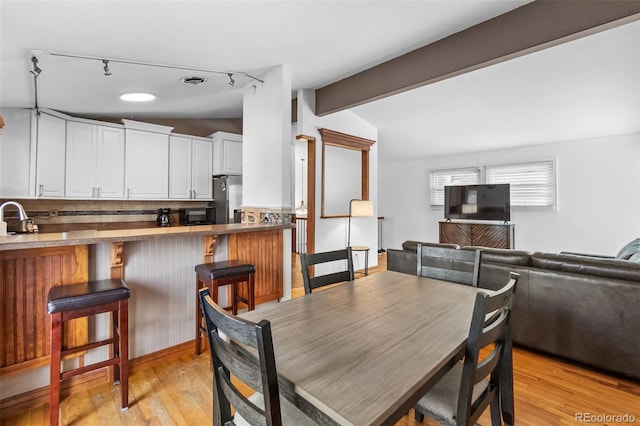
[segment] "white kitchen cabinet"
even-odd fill
[[[124,198],[125,158],[125,140],[124,129],[98,126],[97,162],[96,165],[96,176],[97,198]]]
[[[66,120],[42,112],[37,119],[37,144],[36,167],[36,196],[47,198],[60,198],[64,197],[65,175],[65,166]]]
[[[0,134],[0,199],[17,198],[26,198],[34,196],[35,192],[34,184],[35,180],[35,170],[31,163],[35,163],[35,148],[36,122],[33,110],[21,108],[12,108],[8,109],[1,109],[0,113],[5,121],[5,126]]]
[[[67,121],[66,159],[66,175],[65,198],[124,198],[124,130],[119,128],[103,126],[81,122]]]
[[[192,139],[192,186],[194,199],[213,199],[212,185],[213,165],[212,160],[213,146],[213,142],[209,140]]]
[[[170,159],[169,198],[176,199],[212,199],[212,175],[213,171],[212,158],[213,145],[211,140],[197,139],[179,136],[170,136]]]
[[[168,199],[168,185],[169,165],[168,161],[169,149],[169,135],[141,130],[126,128],[125,133],[125,184],[126,192],[125,197],[129,199]]]
[[[225,132],[217,132],[212,135],[214,142],[214,153],[213,151],[214,167],[213,174],[242,174],[242,135]]]

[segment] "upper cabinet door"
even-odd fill
[[[126,129],[125,136],[125,184],[126,192],[125,197],[129,199],[168,199],[168,170],[169,136],[165,134],[155,133],[139,130]]]
[[[223,140],[223,168],[225,171],[225,173],[232,174],[242,174],[242,143],[235,141],[227,140]]]
[[[31,166],[32,154],[35,150],[35,127],[35,117],[30,109],[12,108],[0,110],[5,122],[5,126],[0,134],[0,199],[21,198],[33,197],[34,191],[34,182],[31,172],[35,170]]]
[[[214,166],[213,175],[222,174],[234,174],[238,175],[242,174],[242,135],[225,132],[217,132],[212,135],[214,142],[213,162]]]
[[[212,141],[194,139],[192,142],[192,194],[194,199],[207,199],[211,200],[213,198],[212,185],[213,164],[212,159],[213,145]]]
[[[190,138],[170,136],[170,152],[169,156],[170,160],[169,171],[169,197],[176,199],[192,199],[191,169],[192,149],[192,142]]]
[[[109,127],[92,124],[68,121],[67,126],[66,157],[66,180],[65,197],[70,198],[124,198],[124,133],[123,129]]]
[[[43,113],[38,118],[38,132],[37,147],[36,170],[36,197],[64,197],[65,191],[65,170],[66,120]]]
[[[66,174],[65,197],[76,198],[92,198],[96,196],[96,181],[95,176],[97,137],[97,125],[67,121],[66,150]]]
[[[98,137],[96,151],[97,155],[96,162],[96,198],[102,198],[119,199],[124,198],[125,155],[125,142],[124,129],[100,126],[98,126],[97,131]]]

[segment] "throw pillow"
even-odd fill
[[[636,239],[630,242],[624,246],[616,256],[617,259],[629,260],[629,258],[637,253],[640,253],[640,238],[636,238]]]

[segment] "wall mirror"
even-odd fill
[[[348,216],[350,199],[357,199],[369,200],[369,151],[375,141],[354,136],[326,129],[319,129],[322,137],[322,187],[321,194],[322,198],[321,213],[321,218],[338,217],[344,217]]]

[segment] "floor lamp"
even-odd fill
[[[369,200],[352,199],[349,205],[348,228],[348,241],[347,246],[350,247],[351,246],[350,239],[350,235],[351,217],[371,217],[374,213],[373,202]]]

